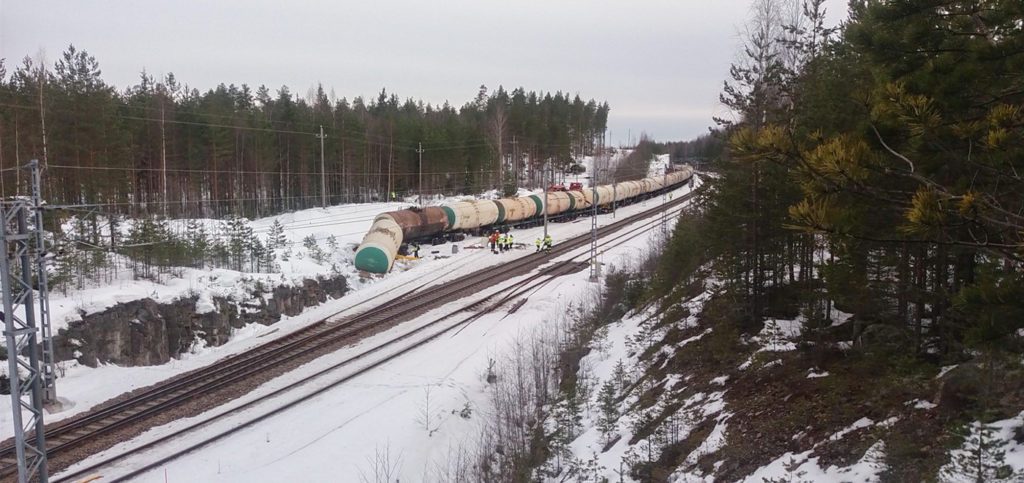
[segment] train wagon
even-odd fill
[[[365,235],[356,252],[355,263],[357,269],[374,273],[385,273],[391,269],[396,255],[404,241],[429,237],[445,232],[471,231],[499,224],[526,222],[541,216],[572,215],[583,210],[592,209],[595,203],[600,206],[614,202],[621,204],[648,198],[664,191],[674,189],[691,178],[693,174],[692,166],[687,165],[664,175],[596,187],[597,197],[595,201],[593,188],[555,191],[548,191],[546,206],[544,194],[533,194],[523,197],[502,198],[497,200],[469,200],[438,207],[413,208],[382,213],[375,218],[369,232]]]

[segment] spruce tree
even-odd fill
[[[597,423],[597,427],[605,443],[608,443],[616,430],[619,417],[619,412],[618,397],[615,380],[609,379],[602,386],[598,395],[599,413]]]

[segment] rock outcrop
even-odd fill
[[[199,341],[214,347],[229,341],[232,330],[253,323],[271,325],[279,321],[282,315],[291,316],[297,315],[307,308],[344,295],[348,289],[346,278],[338,276],[330,279],[306,280],[299,286],[278,286],[268,294],[254,294],[251,300],[238,302],[223,298],[214,298],[215,311],[196,313],[197,296],[179,299],[167,304],[160,304],[149,298],[119,304],[99,313],[85,315],[54,336],[54,352],[57,361],[74,359],[85,365],[93,367],[105,363],[127,366],[155,365],[165,363],[192,349]]]

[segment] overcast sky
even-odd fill
[[[340,97],[375,97],[382,87],[399,96],[437,104],[447,101],[457,107],[474,98],[480,85],[541,91],[560,91],[610,103],[609,136],[616,145],[645,132],[659,141],[691,139],[706,132],[713,116],[727,113],[717,100],[730,63],[736,58],[740,31],[748,15],[749,0],[492,1],[486,0],[403,0],[295,2],[248,0],[129,1],[125,0],[0,0],[0,54],[11,72],[23,57],[44,52],[50,67],[70,43],[96,57],[105,81],[121,90],[137,83],[142,69],[159,78],[172,71],[180,82],[203,91],[222,83],[265,85],[275,91],[283,85],[303,96],[319,82]],[[825,1],[834,24],[845,15],[845,0]]]

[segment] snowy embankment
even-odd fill
[[[714,328],[701,328],[698,317],[712,293],[707,291],[683,303],[691,315],[680,321],[666,323],[654,308],[633,314],[609,326],[602,336],[590,344],[591,352],[581,360],[575,392],[585,399],[574,403],[577,421],[553,414],[548,433],[568,428],[571,434],[563,450],[556,447],[540,475],[546,481],[634,481],[630,471],[654,463],[675,467],[675,471],[652,478],[683,482],[720,481],[719,470],[728,458],[737,456],[723,450],[744,431],[729,431],[731,426],[744,427],[748,422],[737,418],[723,396],[740,388],[731,376],[702,373],[699,361],[689,361],[686,369],[651,380],[652,369],[662,370],[671,363],[676,350],[707,338]],[[878,481],[886,468],[886,447],[882,437],[900,419],[899,415],[876,421],[864,416],[849,421],[847,426],[815,442],[803,434],[783,435],[787,439],[812,442],[806,450],[782,454],[763,462],[738,480],[753,483],[767,481]],[[1024,444],[1019,443],[1019,429],[1024,426],[1024,413],[983,426],[976,422],[970,425],[963,445],[949,453],[950,461],[940,471],[941,481],[974,481],[968,477],[980,471],[989,476],[1019,474],[1024,470]],[[766,370],[784,364],[778,354],[794,351],[805,321],[769,319],[761,333],[749,338],[751,357],[736,368],[740,374]],[[844,438],[870,438],[877,435],[845,465],[825,461],[826,454],[834,459],[835,450],[828,445],[842,445]],[[904,402],[907,411],[932,411],[937,405],[919,399]],[[673,344],[663,344],[673,330],[693,335]],[[829,378],[829,372],[808,370],[807,379]],[[786,414],[784,401],[773,413]],[[845,321],[850,315],[840,313],[836,320]]]

